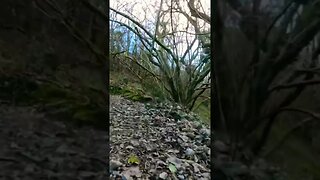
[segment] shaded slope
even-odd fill
[[[28,107],[14,107],[6,105],[0,105],[0,125],[1,129],[0,134],[0,142],[2,146],[0,150],[0,179],[68,179],[72,180],[97,179],[107,179],[105,170],[106,168],[105,144],[107,136],[104,131],[98,131],[94,129],[85,127],[76,127],[72,124],[67,124],[63,122],[51,119],[37,112],[34,108]]]

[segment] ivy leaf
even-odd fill
[[[135,155],[131,154],[128,159],[128,164],[140,164],[140,159]]]

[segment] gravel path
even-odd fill
[[[112,179],[143,179],[210,179],[210,130],[198,121],[189,121],[185,119],[188,117],[173,118],[172,113],[173,107],[160,106],[146,107],[144,104],[130,101],[117,96],[111,96],[110,116],[111,120],[111,165]]]

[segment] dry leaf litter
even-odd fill
[[[204,124],[193,114],[184,113],[180,107],[167,104],[146,104],[130,101],[118,96],[111,96],[110,116],[111,122],[110,133],[110,143],[111,148],[110,157],[110,167],[111,179],[131,180],[132,179],[176,179],[180,180],[189,179],[198,179],[203,180],[210,179],[210,128]]]

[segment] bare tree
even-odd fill
[[[302,93],[307,86],[319,83],[319,79],[316,78],[314,71],[307,73],[297,72],[297,67],[301,68],[302,63],[308,68],[315,68],[319,53],[319,46],[310,47],[316,40],[319,32],[320,22],[319,16],[315,16],[319,8],[319,1],[313,1],[303,4],[299,1],[291,1],[284,3],[281,1],[271,6],[276,7],[281,10],[271,12],[271,8],[260,8],[263,6],[267,6],[270,1],[253,0],[251,4],[242,2],[235,0],[221,1],[217,0],[218,5],[214,15],[214,50],[215,54],[214,63],[215,70],[214,75],[217,79],[216,87],[218,95],[220,111],[221,116],[215,120],[213,128],[227,135],[227,139],[233,144],[233,155],[237,158],[237,152],[238,144],[245,144],[253,153],[258,154],[265,143],[278,114],[293,103]],[[226,17],[230,16],[237,20],[230,23]],[[263,129],[261,134],[258,133],[258,127]],[[310,54],[309,59],[306,58],[306,54]],[[311,50],[306,53],[306,48]],[[287,92],[282,90],[287,88]]]
[[[126,18],[132,22],[134,26],[131,26],[118,20],[110,20],[126,27],[138,36],[140,41],[143,46],[145,55],[139,60],[131,59],[141,67],[146,70],[159,81],[161,85],[167,92],[170,96],[169,97],[176,102],[180,103],[185,106],[190,110],[194,107],[195,102],[200,95],[208,88],[208,82],[204,81],[210,72],[210,63],[208,54],[202,53],[203,49],[199,40],[199,36],[204,36],[195,32],[190,34],[188,30],[194,31],[187,24],[182,25],[179,23],[183,17],[179,17],[179,13],[175,11],[178,2],[165,0],[160,2],[156,15],[154,23],[151,27],[145,26],[137,20],[128,15],[128,13],[124,13],[112,8],[111,11]],[[187,28],[188,31],[179,30],[182,28],[180,27]],[[199,32],[203,34],[206,32],[201,32],[199,26]],[[189,68],[193,66],[195,68]]]

